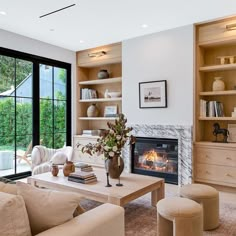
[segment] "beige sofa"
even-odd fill
[[[118,206],[106,203],[99,206],[93,209],[83,213],[71,219],[64,223],[51,228],[37,234],[31,234],[32,230],[32,223],[30,218],[32,218],[32,208],[31,212],[26,198],[28,198],[23,195],[19,195],[19,191],[18,186],[11,184],[6,184],[0,183],[0,217],[3,221],[2,223],[4,227],[3,228],[0,221],[0,235],[16,236],[21,235],[54,236],[98,236],[124,236],[124,209]],[[28,213],[29,220],[25,221],[24,225],[28,225],[28,230],[22,229],[22,223],[17,229],[18,233],[16,234],[14,233],[6,234],[6,229],[3,229],[7,224],[17,227],[18,218],[27,218],[22,216],[25,211],[26,217]],[[17,212],[19,207],[19,203],[23,206],[25,202],[23,213]],[[10,210],[12,211],[7,212],[6,207],[9,207],[18,206]],[[13,219],[15,215],[21,216],[16,219]],[[48,207],[51,212],[53,207],[55,208],[55,204],[51,209]],[[6,201],[9,196],[10,201],[8,202]],[[64,210],[61,214],[67,214]],[[39,208],[43,205],[41,202]],[[41,222],[35,221],[36,224]],[[16,233],[16,229],[10,231],[12,232],[15,230]],[[47,216],[51,213],[48,212]],[[72,192],[67,194],[73,194]],[[13,221],[10,224],[9,221]],[[20,231],[24,233],[20,234]],[[16,202],[14,205],[14,201]],[[37,203],[35,206],[37,207]]]

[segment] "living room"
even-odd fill
[[[172,147],[177,154],[178,163],[170,168],[171,176],[175,174],[175,184],[166,179],[165,190],[166,198],[178,196],[181,186],[196,182],[213,187],[219,192],[220,204],[219,227],[210,231],[204,231],[203,235],[236,235],[234,223],[236,219],[235,164],[235,146],[232,136],[228,137],[228,143],[224,142],[222,132],[218,136],[213,133],[213,124],[217,123],[228,132],[235,128],[234,108],[235,84],[234,78],[235,48],[234,29],[226,30],[231,36],[217,42],[206,43],[201,39],[208,36],[212,29],[204,29],[218,24],[234,25],[236,5],[232,0],[226,5],[224,1],[195,2],[169,3],[158,3],[152,0],[147,7],[145,3],[126,2],[114,3],[105,0],[99,3],[91,3],[91,1],[58,1],[34,3],[28,1],[13,7],[11,2],[1,4],[0,11],[0,58],[16,58],[15,73],[17,75],[17,59],[29,61],[29,72],[36,77],[25,77],[18,81],[7,85],[7,89],[0,90],[0,102],[7,97],[13,98],[14,127],[11,131],[12,140],[7,143],[0,143],[0,177],[25,180],[32,174],[31,152],[35,145],[42,145],[51,148],[61,148],[65,145],[73,147],[75,156],[96,168],[104,169],[104,160],[94,159],[78,150],[77,144],[85,140],[96,141],[96,137],[88,138],[82,135],[83,131],[107,129],[107,121],[113,122],[115,117],[104,114],[105,110],[115,109],[115,115],[122,112],[127,119],[127,126],[133,128],[131,134],[137,138],[135,153],[139,144],[158,138],[163,139],[162,147],[168,146],[165,139],[177,140],[178,146]],[[117,205],[124,206],[125,235],[157,235],[157,210],[153,207],[155,200],[153,189],[149,188],[148,192],[152,192],[152,196],[142,195],[134,201],[129,201],[125,198],[110,200]],[[36,135],[43,131],[39,124],[43,122],[40,101],[49,101],[67,105],[62,110],[64,123],[55,116],[55,120],[50,118],[53,127],[51,133],[46,131],[51,129],[50,125],[44,127],[45,135]],[[200,106],[206,99],[208,103],[213,100],[224,104],[225,115],[205,116],[199,115]],[[79,62],[81,54],[92,55],[88,60],[94,61],[109,57],[109,49],[119,46],[119,59],[116,61],[86,66]],[[135,169],[132,153],[127,146],[123,152],[124,168],[119,181],[125,185],[125,175],[130,173],[139,174]],[[155,102],[142,103],[143,92],[149,89],[149,93],[156,84],[164,91],[163,103]],[[32,99],[33,109],[30,116],[23,111],[21,120],[17,119],[18,97],[20,102]],[[89,101],[82,101],[80,91],[84,88],[91,88],[97,90],[99,100]],[[95,80],[102,69],[108,70],[109,78],[99,80],[105,84],[97,85],[87,85],[86,81]],[[221,77],[226,88],[213,94],[212,87],[215,77]],[[48,86],[42,87],[49,82],[49,77],[40,76],[53,72],[54,85],[50,99],[42,93],[48,94]],[[27,81],[37,84],[30,94],[19,95]],[[87,110],[93,103],[97,104],[100,114],[87,118]],[[83,200],[84,208],[89,210],[101,204],[93,201]],[[32,123],[32,129],[26,132],[19,131],[19,120],[24,130]],[[106,97],[105,92],[119,92],[118,97]],[[110,179],[113,190],[118,180]],[[44,110],[46,124],[50,113]],[[63,85],[62,73],[67,79],[66,86]],[[161,192],[161,184],[155,182],[157,190]],[[119,80],[107,86],[109,80],[117,79]],[[6,135],[3,124],[1,136]],[[0,66],[0,75],[6,73]],[[211,162],[218,158],[219,165]],[[65,97],[57,98],[61,91]],[[59,114],[56,108],[51,114]],[[98,52],[106,55],[93,56]],[[93,198],[100,201],[104,196]],[[207,83],[203,82],[206,77],[210,80]],[[6,109],[1,115],[1,120],[5,115]],[[151,173],[158,178],[164,176]],[[224,173],[221,166],[228,170]],[[213,65],[218,68],[207,68]],[[220,108],[215,110],[220,114]],[[140,136],[145,140],[138,140]],[[57,122],[63,126],[57,126]],[[23,124],[24,119],[28,120]]]

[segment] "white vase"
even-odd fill
[[[99,111],[96,105],[97,104],[93,104],[89,106],[87,110],[87,116],[90,117],[97,117],[99,113]]]
[[[215,81],[213,83],[212,90],[215,91],[224,91],[225,89],[225,84],[223,80],[222,82],[222,77],[215,77],[214,79]]]

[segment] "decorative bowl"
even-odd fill
[[[108,92],[108,97],[109,95],[112,99],[113,98],[121,97],[121,92]]]

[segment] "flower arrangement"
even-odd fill
[[[98,138],[96,143],[92,144],[90,143],[82,147],[82,152],[85,153],[92,155],[96,153],[100,154],[103,153],[106,160],[107,159],[111,159],[114,157],[119,157],[121,156],[122,148],[124,147],[125,143],[131,144],[135,142],[135,138],[129,132],[133,129],[130,127],[126,127],[127,120],[124,115],[125,114],[119,114],[118,119],[116,119],[114,124],[109,122],[107,122],[108,127],[109,129],[104,131],[101,137]]]

